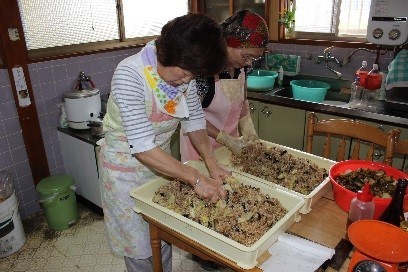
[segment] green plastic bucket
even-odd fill
[[[40,197],[39,202],[42,204],[47,222],[50,228],[54,230],[63,230],[68,228],[77,222],[79,218],[75,193],[75,188],[73,185],[73,178],[67,175],[55,175],[43,179],[37,184],[36,189]]]

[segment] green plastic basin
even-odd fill
[[[247,86],[248,90],[253,91],[268,91],[272,89],[275,83],[278,73],[274,71],[266,70],[254,70],[248,75],[247,82]]]
[[[313,80],[292,80],[290,83],[291,87],[292,85],[293,98],[301,100],[304,100],[314,102],[322,102],[325,98],[327,91],[330,87],[330,85],[324,82]]]

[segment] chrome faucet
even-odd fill
[[[332,46],[327,48],[323,51],[324,55],[322,56],[318,56],[317,59],[316,63],[319,64],[323,61],[326,63],[325,67],[337,75],[337,77],[341,78],[342,77],[342,73],[335,70],[327,64],[330,62],[334,62],[339,66],[337,67],[341,67],[343,66],[342,64],[336,57],[332,56],[331,55],[331,49],[335,47],[333,46]]]
[[[269,51],[267,50],[265,50],[260,58],[256,58],[256,60],[254,60],[252,65],[253,69],[264,69],[269,70],[268,61]]]

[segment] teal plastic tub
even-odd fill
[[[253,91],[267,91],[271,90],[274,86],[278,73],[274,71],[266,70],[254,70],[248,75],[247,80],[247,86],[248,90]]]
[[[324,82],[313,80],[293,80],[289,83],[292,87],[293,98],[296,99],[309,101],[314,102],[322,102],[325,98],[327,91],[330,87],[330,85]]]

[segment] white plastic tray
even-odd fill
[[[244,184],[260,188],[261,192],[278,199],[281,203],[289,212],[256,242],[251,246],[245,246],[214,231],[176,213],[158,204],[151,201],[157,189],[171,180],[158,177],[139,187],[132,190],[131,195],[135,200],[135,211],[146,215],[160,222],[173,230],[186,236],[192,240],[231,260],[244,269],[251,269],[257,265],[257,260],[277,239],[279,235],[287,230],[294,222],[298,222],[300,219],[299,209],[304,205],[304,199],[286,190],[271,187],[247,177],[239,173],[233,173],[234,177]],[[203,163],[196,161],[189,161],[187,164],[198,169],[204,174],[208,173]]]
[[[214,153],[215,156],[220,163],[228,167],[230,170],[239,172],[246,176],[250,178],[261,182],[269,186],[282,189],[287,190],[305,199],[305,205],[300,209],[300,213],[305,214],[309,213],[312,207],[331,187],[329,176],[321,182],[310,194],[306,195],[290,190],[282,186],[263,179],[259,178],[255,176],[244,172],[240,169],[232,165],[231,160],[232,153],[224,146],[215,150]],[[328,174],[330,167],[336,162],[331,160],[288,147],[273,143],[261,140],[267,147],[275,147],[287,150],[288,153],[296,157],[301,158],[307,159],[315,163],[320,167],[326,169]]]

